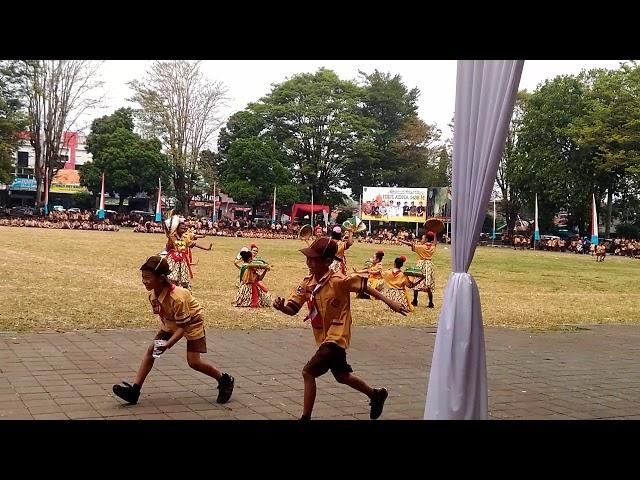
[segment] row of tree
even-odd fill
[[[640,222],[640,67],[634,63],[626,63],[614,70],[597,69],[570,76],[559,76],[543,83],[533,93],[523,91],[519,93],[505,149],[496,182],[502,198],[502,209],[511,230],[518,214],[522,209],[532,212],[535,195],[538,192],[541,229],[550,229],[555,212],[564,207],[569,214],[570,225],[585,233],[590,226],[590,209],[592,194],[596,196],[601,211],[605,211],[605,235],[609,237],[612,218],[617,217],[628,223]]]
[[[23,131],[27,132],[29,141],[35,152],[34,176],[37,182],[37,202],[41,199],[45,176],[48,175],[48,185],[58,170],[64,166],[66,158],[60,154],[63,146],[63,133],[76,124],[81,115],[101,103],[97,90],[102,84],[97,75],[101,62],[76,60],[21,60],[0,62],[0,121],[3,125],[0,140],[3,147],[0,154],[0,158],[8,153],[10,160],[15,156],[15,150],[20,139],[18,134]],[[7,164],[6,160],[0,160],[0,170],[7,174]],[[9,163],[9,174],[12,167]]]
[[[277,184],[279,202],[288,204],[298,201],[309,201],[312,195],[317,203],[340,204],[345,201],[344,190],[351,189],[353,199],[357,200],[364,186],[422,186],[449,185],[450,154],[448,145],[440,143],[440,130],[417,117],[418,88],[408,90],[400,76],[376,71],[371,74],[360,73],[360,82],[342,80],[331,70],[321,69],[316,72],[296,75],[280,84],[274,85],[270,93],[230,117],[219,136],[217,154],[208,154],[212,166],[225,189],[234,199],[256,206],[269,200]]]
[[[93,191],[99,191],[101,172],[107,172],[106,190],[123,198],[139,191],[155,192],[158,176],[166,186],[171,179],[172,190],[185,211],[192,195],[212,191],[214,182],[238,202],[251,204],[256,208],[270,201],[277,185],[279,205],[309,200],[313,191],[315,201],[337,205],[345,201],[344,189],[351,189],[356,200],[363,185],[412,186],[448,185],[450,172],[450,147],[440,142],[439,129],[420,120],[417,115],[418,89],[409,90],[398,76],[378,72],[368,75],[361,72],[361,82],[343,81],[332,71],[321,69],[313,74],[300,74],[274,87],[266,96],[231,116],[219,133],[217,152],[205,148],[221,124],[218,111],[227,98],[224,85],[206,80],[200,72],[198,62],[154,62],[144,80],[131,83],[139,110],[122,109],[93,122],[86,144],[95,161],[82,168],[82,183]]]
[[[276,185],[280,205],[309,200],[313,192],[316,203],[343,204],[348,189],[356,201],[363,186],[434,186],[450,184],[451,145],[441,141],[439,128],[420,119],[417,114],[418,88],[408,89],[399,76],[375,71],[352,81],[342,80],[331,69],[299,74],[276,85],[262,98],[230,116],[224,124],[220,111],[227,101],[227,87],[202,75],[199,61],[154,62],[143,79],[130,83],[138,109],[123,109],[93,121],[86,143],[95,160],[82,170],[82,183],[97,193],[102,171],[107,173],[107,190],[124,198],[139,192],[155,194],[158,176],[186,211],[192,195],[212,191],[214,182],[238,201],[258,206],[269,201]],[[571,225],[584,231],[588,226],[591,193],[595,193],[606,216],[606,232],[608,236],[612,217],[636,224],[640,218],[640,66],[628,62],[613,70],[594,70],[571,76],[560,76],[543,83],[533,92],[520,91],[497,179],[503,213],[511,229],[519,212],[532,211],[534,195],[538,193],[542,229],[550,227],[554,214],[563,206],[569,212]],[[0,181],[8,180],[19,132],[26,128],[36,156],[35,176],[41,193],[45,171],[52,178],[65,161],[60,155],[62,134],[80,115],[100,102],[96,95],[98,61],[0,61]],[[210,147],[218,130],[217,152]]]

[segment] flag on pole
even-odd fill
[[[45,183],[44,187],[45,189],[44,210],[45,216],[48,216],[49,189],[48,186],[48,168],[46,168],[45,171]]]
[[[104,219],[105,217],[105,208],[104,210],[105,204],[105,175],[103,171],[102,178],[102,185],[101,190],[100,207],[98,213],[98,218],[100,219]]]
[[[495,240],[496,236],[496,201],[494,196],[493,203],[493,230],[492,239]]]
[[[274,186],[273,206],[272,211],[272,224],[275,224],[276,222],[276,188],[278,187]]]
[[[155,222],[161,222],[162,218],[161,217],[161,178],[159,178],[159,186],[157,200],[155,218]]]
[[[214,181],[213,196],[213,202],[214,206],[213,209],[212,222],[216,222],[217,215],[216,196],[216,184]]]
[[[534,237],[534,241],[538,241],[540,238],[539,228],[538,213],[538,201],[537,194],[536,192],[535,201],[535,224]]]
[[[598,218],[597,214],[595,198],[595,194],[592,194],[592,222],[591,243],[594,245],[598,245],[599,241],[598,234]]]

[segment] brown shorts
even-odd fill
[[[206,340],[206,336],[199,339],[191,340],[187,339],[187,351],[190,352],[207,353]],[[157,340],[168,340],[172,337],[173,333],[162,330],[160,330],[154,339]]]
[[[330,369],[333,375],[353,372],[352,367],[346,361],[346,350],[332,342],[328,342],[321,345],[317,351],[304,367],[304,371],[310,374],[314,377],[318,377],[324,374]]]

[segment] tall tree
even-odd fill
[[[140,116],[143,123],[143,131],[146,136],[156,136],[160,138],[171,161],[173,172],[173,182],[177,197],[187,215],[189,211],[189,203],[198,186],[201,175],[198,169],[201,151],[207,148],[222,122],[220,110],[227,98],[227,87],[221,82],[207,80],[201,71],[200,62],[180,61],[157,61],[153,63],[143,80],[130,82],[130,86],[135,92],[132,100],[141,105]]]
[[[605,211],[605,236],[609,238],[610,232],[614,196],[621,192],[627,175],[640,175],[640,66],[634,63],[628,63],[615,70],[594,70],[584,77],[590,87],[587,99],[588,107],[586,114],[575,120],[571,133],[579,145],[592,151],[595,168],[601,175],[602,187],[607,193],[607,207]]]
[[[598,183],[598,173],[592,160],[592,153],[589,148],[580,147],[571,134],[572,123],[585,114],[589,107],[587,99],[588,88],[582,76],[559,76],[545,82],[534,91],[528,99],[519,132],[515,155],[509,172],[511,184],[515,194],[521,198],[523,205],[532,211],[535,196],[538,192],[540,220],[541,227],[548,228],[552,226],[552,218],[559,208],[565,207],[570,214],[570,224],[584,231],[589,215],[591,196]],[[596,199],[601,196],[602,191],[596,191]]]
[[[394,186],[419,187],[448,186],[447,171],[447,164],[448,156],[446,150],[436,143],[440,138],[440,131],[433,125],[428,124],[416,117],[410,117],[401,124],[394,140],[388,147],[389,154],[387,160],[388,164],[382,176],[383,185]]]
[[[298,186],[292,182],[291,175],[284,164],[285,157],[273,140],[253,137],[237,139],[229,147],[227,164],[223,178],[223,182],[227,192],[237,201],[253,205],[255,211],[261,203],[272,201],[274,188],[278,188],[277,200],[279,205],[292,203],[298,200],[300,193]]]
[[[415,129],[417,117],[417,103],[420,93],[417,88],[410,89],[404,84],[400,75],[393,75],[376,70],[370,74],[360,71],[363,90],[363,113],[373,120],[371,130],[373,146],[350,163],[348,175],[354,198],[358,198],[364,186],[380,186],[409,185],[397,179],[396,174],[402,163],[406,163],[406,158],[398,158],[399,144],[407,142],[411,129]],[[431,127],[430,137],[435,137],[435,127]],[[408,154],[408,148],[404,148],[404,153]],[[419,149],[420,145],[416,144],[414,148]]]
[[[17,90],[20,79],[19,74],[14,70],[9,62],[0,62],[0,183],[10,183],[13,171],[13,159],[20,140],[19,134],[26,126],[26,117],[22,114],[21,109],[22,105]]]
[[[308,201],[313,190],[315,202],[340,203],[344,196],[340,190],[350,186],[349,164],[370,154],[374,147],[371,134],[374,123],[362,110],[363,89],[352,82],[342,80],[331,70],[319,69],[315,74],[299,74],[273,88],[271,92],[257,103],[249,104],[249,110],[258,114],[265,120],[266,126],[264,134],[281,145],[295,180],[311,189],[304,196]]]
[[[133,111],[127,108],[122,108],[109,115],[93,121],[90,133],[87,138],[87,149],[92,155],[93,161],[80,167],[81,173],[81,183],[94,193],[100,192],[102,172],[105,172],[105,190],[119,195],[121,208],[125,199],[140,192],[145,192],[150,195],[156,192],[159,178],[167,185],[171,174],[171,167],[165,155],[161,153],[161,142],[157,139],[142,139],[134,130]]]
[[[521,192],[514,186],[512,178],[514,168],[518,153],[517,148],[518,139],[529,94],[524,90],[518,92],[511,121],[507,135],[505,147],[498,168],[496,176],[496,183],[499,189],[502,199],[501,203],[502,211],[506,221],[509,234],[512,234],[517,218],[517,216],[522,206]]]
[[[42,195],[43,179],[46,171],[48,171],[50,185],[53,177],[65,162],[61,154],[64,132],[72,129],[82,114],[98,106],[102,99],[95,92],[102,84],[98,77],[98,71],[102,62],[79,60],[26,60],[14,62],[13,66],[20,74],[22,79],[21,92],[27,106],[29,122],[29,139],[35,153],[35,164],[34,173],[37,183],[36,203],[40,206]]]

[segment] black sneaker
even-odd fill
[[[382,413],[384,405],[385,400],[387,399],[388,393],[384,387],[380,389],[374,389],[373,395],[369,404],[371,406],[370,415],[370,419],[375,419],[379,418]]]
[[[140,394],[140,387],[137,385],[132,385],[126,382],[122,382],[124,385],[113,385],[113,393],[130,404],[137,404]]]
[[[434,308],[434,305],[431,301],[428,305],[428,308]]]
[[[217,388],[219,391],[217,399],[217,403],[222,404],[228,402],[232,394],[234,386],[234,378],[226,374],[225,372],[220,380]]]
[[[410,303],[412,303],[412,305],[417,307],[418,305],[418,304],[417,300],[414,300]]]

